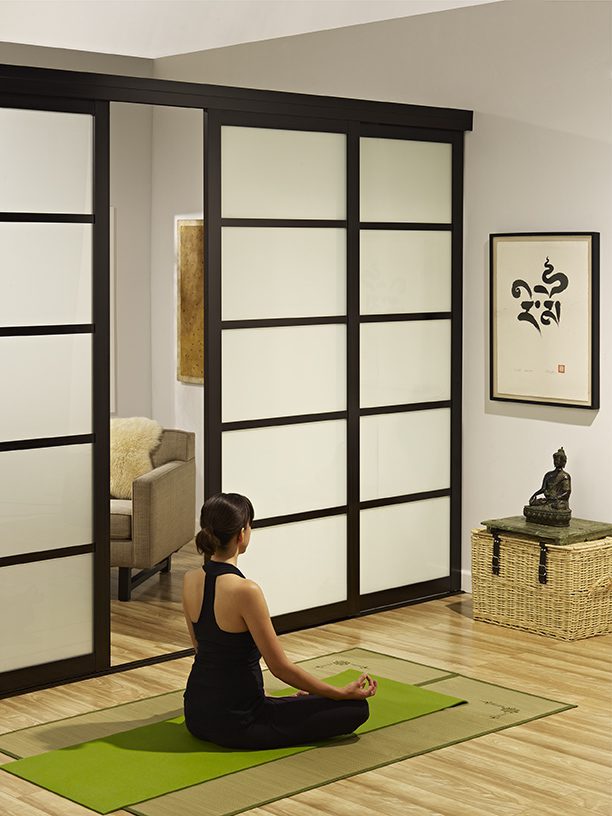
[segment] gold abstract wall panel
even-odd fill
[[[204,240],[203,220],[199,219],[177,219],[178,270],[177,325],[178,336],[177,351],[177,379],[182,382],[202,384],[204,380]]]

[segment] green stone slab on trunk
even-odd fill
[[[490,519],[481,522],[490,532],[494,531],[512,533],[533,539],[548,541],[552,544],[563,545],[596,540],[612,535],[612,523],[600,522],[575,518],[571,519],[568,527],[557,527],[534,523],[526,520],[524,516],[515,516],[496,519]]]

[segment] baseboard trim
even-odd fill
[[[471,570],[461,570],[461,587],[464,592],[468,593],[472,593],[472,577]]]

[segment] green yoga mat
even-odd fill
[[[8,763],[2,769],[101,813],[106,813],[174,791],[310,750],[324,743],[287,748],[249,751],[224,748],[193,738],[185,728],[183,716]],[[377,695],[369,700],[371,716],[356,732],[363,734],[454,706],[466,701],[459,698],[378,676],[379,688]],[[342,687],[359,676],[358,671],[351,669],[327,678],[328,683]],[[278,695],[292,693],[293,689],[272,692]]]

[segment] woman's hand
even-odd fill
[[[362,700],[375,695],[377,690],[377,681],[364,673],[356,680],[346,685],[341,691],[342,695],[342,699],[355,700]]]
[[[297,690],[292,696],[291,694],[292,697],[309,696],[310,692],[302,690]]]

